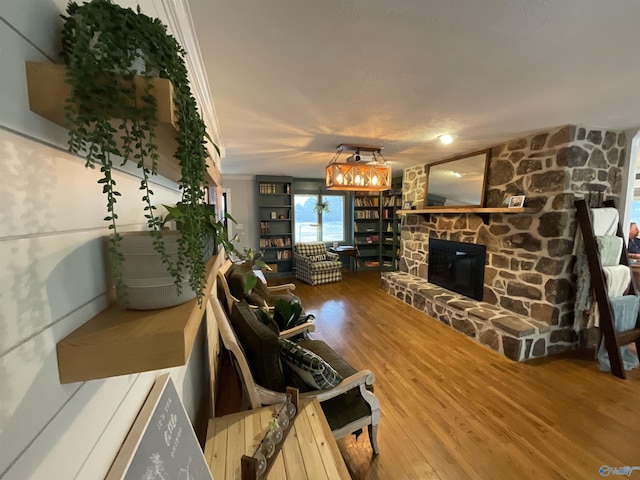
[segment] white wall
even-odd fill
[[[84,168],[84,159],[66,153],[66,131],[29,111],[24,68],[24,60],[56,61],[59,48],[60,9],[67,3],[60,0],[2,0],[0,11],[0,162],[0,356],[0,480],[51,479],[103,479],[159,371],[65,385],[59,384],[55,346],[59,340],[103,309],[108,304],[104,257],[100,238],[108,233],[105,223],[105,199],[97,182],[98,172]],[[203,386],[203,333],[201,329],[188,366],[171,369],[172,376],[193,420]],[[118,204],[121,223],[129,230],[141,229],[144,225],[137,179],[127,173],[118,173],[116,180],[123,197]],[[166,180],[154,187],[156,204],[176,202],[180,196],[175,184]],[[140,2],[144,12],[155,17],[157,10],[150,0]]]
[[[255,176],[224,175],[223,182],[227,195],[228,211],[242,228],[239,229],[235,228],[230,233],[234,232],[238,234],[239,242],[236,246],[237,249],[249,248],[258,249],[258,230],[256,189],[257,191]]]
[[[635,177],[640,171],[640,131],[637,128],[624,131],[627,139],[625,164],[623,170],[623,177],[625,181],[623,184],[623,188],[619,210],[621,215],[621,223],[624,232],[631,221],[637,221],[638,219],[632,217],[631,213],[633,208],[633,203],[638,182]]]

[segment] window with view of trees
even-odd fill
[[[295,218],[294,233],[296,242],[306,242],[317,241],[332,242],[336,241],[340,242],[344,241],[345,233],[344,213],[345,205],[345,195],[326,195],[294,194],[295,214]],[[326,202],[328,203],[328,211],[317,212],[315,206],[320,202]]]

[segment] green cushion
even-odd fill
[[[285,388],[285,380],[279,354],[279,348],[278,335],[256,317],[255,313],[244,300],[234,304],[230,320],[239,342],[244,352],[256,383],[268,389],[283,392]]]
[[[259,306],[274,306],[277,299],[284,299],[288,301],[292,300],[300,303],[299,297],[287,293],[273,295],[262,281],[258,278],[255,286],[249,294],[244,293],[245,282],[247,275],[255,275],[252,273],[244,271],[233,264],[230,269],[225,273],[230,292],[236,299],[241,300],[246,299],[250,305]]]
[[[325,401],[321,403],[322,410],[332,431],[336,430],[350,423],[371,415],[371,410],[369,405],[362,397],[357,387],[343,394]]]
[[[231,293],[236,299],[241,300],[246,299],[250,305],[259,306],[272,305],[269,291],[264,283],[258,278],[256,284],[249,294],[244,293],[246,279],[248,275],[255,275],[251,272],[245,271],[233,265],[226,274],[227,282]]]
[[[324,360],[344,378],[346,378],[356,373],[358,371],[350,365],[327,344],[324,341],[318,340],[305,339],[297,343],[302,347],[320,356]]]
[[[240,300],[244,299],[244,292],[245,274],[233,264],[230,269],[225,274],[229,288],[230,292],[236,299]]]
[[[271,294],[266,285],[262,280],[258,278],[256,284],[252,290],[252,293],[256,294],[261,298],[269,305],[271,301]]]
[[[248,302],[248,304],[258,307],[268,307],[269,305],[262,297],[253,291],[250,293],[245,295],[244,299]]]

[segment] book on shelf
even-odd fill
[[[378,207],[379,205],[379,197],[375,196],[376,197],[362,197],[356,196],[354,199],[354,205],[357,207]]]
[[[282,237],[275,237],[273,238],[265,238],[267,239],[261,238],[260,241],[260,247],[267,248],[274,248],[290,246],[290,240],[288,237],[286,240]]]
[[[379,217],[379,212],[376,210],[363,210],[359,211],[355,211],[354,214],[355,218],[360,220],[363,219],[378,219]]]
[[[262,194],[278,194],[276,193],[291,194],[291,184],[279,185],[272,183],[259,183],[259,193]],[[282,190],[279,193],[278,189]]]
[[[378,267],[379,265],[379,261],[367,260],[362,260],[361,263],[363,267]]]

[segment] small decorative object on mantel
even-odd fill
[[[510,197],[508,205],[509,208],[520,208],[524,207],[525,197],[525,195],[515,195]]]
[[[274,418],[270,423],[268,428],[265,434],[257,446],[253,456],[242,455],[241,459],[241,480],[254,480],[265,477],[272,466],[277,455],[280,451],[284,442],[299,411],[299,393],[297,389],[291,387],[287,387],[286,394],[286,400],[281,404],[277,406]]]
[[[413,209],[413,203],[409,201],[405,201],[403,204],[403,210],[409,210]]]

